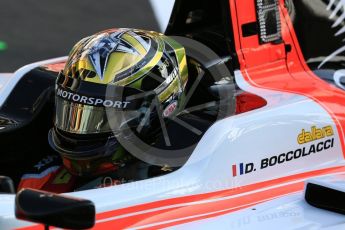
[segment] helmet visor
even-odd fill
[[[98,107],[87,105],[77,103],[65,100],[59,97],[57,97],[55,102],[56,108],[55,127],[63,131],[71,133],[80,134],[94,134],[101,133],[118,132],[122,130],[125,126],[135,120],[139,119],[140,113],[136,110],[125,110],[121,111],[103,107]]]
[[[140,115],[139,111],[145,100],[145,92],[143,97],[139,97],[143,92],[134,88],[99,84],[88,82],[66,76],[60,73],[57,80],[55,103],[56,110],[55,113],[55,127],[65,132],[77,134],[95,134],[121,131],[124,127],[128,127],[128,123],[137,119]]]

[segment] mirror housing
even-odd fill
[[[14,194],[15,192],[15,190],[13,182],[11,178],[4,176],[0,176],[0,193],[10,194]]]
[[[93,227],[95,223],[95,205],[90,201],[56,194],[32,189],[23,189],[16,195],[15,202],[15,214],[18,219],[39,223],[49,226],[53,226],[61,228],[74,229],[87,229]]]
[[[310,182],[306,184],[305,193],[305,199],[307,203],[317,208],[318,208],[345,215],[345,192],[344,188],[339,188],[331,186],[328,186],[324,184],[319,184],[316,182]]]

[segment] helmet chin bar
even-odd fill
[[[79,140],[70,138],[65,135],[63,135],[60,131],[54,128],[49,131],[48,136],[48,140],[49,144],[53,150],[59,153],[62,157],[66,157],[70,159],[79,160],[88,160],[95,159],[110,155],[114,153],[117,149],[119,145],[115,137],[111,134],[109,134],[109,137],[103,141],[99,139],[95,141],[90,138],[89,140],[85,139],[86,140]],[[76,145],[74,148],[66,146],[70,144]],[[93,142],[96,144],[89,144]]]

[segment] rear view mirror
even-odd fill
[[[18,219],[39,223],[49,226],[53,226],[61,228],[74,229],[85,229],[93,227],[95,223],[95,206],[91,201],[64,196],[32,189],[23,189],[16,195],[15,204],[15,214]]]
[[[317,208],[323,209],[341,214],[345,215],[345,193],[344,189],[340,189],[335,187],[328,187],[324,185],[313,183],[309,183],[306,185],[305,194],[305,199],[307,203]]]
[[[0,176],[0,193],[13,194],[15,193],[14,185],[12,179],[8,177],[4,176]]]

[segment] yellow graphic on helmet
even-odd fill
[[[156,32],[131,29],[113,29],[104,31],[86,38],[77,43],[70,53],[66,67],[63,73],[66,76],[82,79],[84,81],[101,84],[112,84],[122,86],[128,86],[142,90],[143,79],[149,75],[154,79],[157,74],[161,79],[155,90],[160,101],[164,101],[174,94],[181,93],[187,81],[188,77],[185,50],[181,45],[172,39],[162,34]]]

